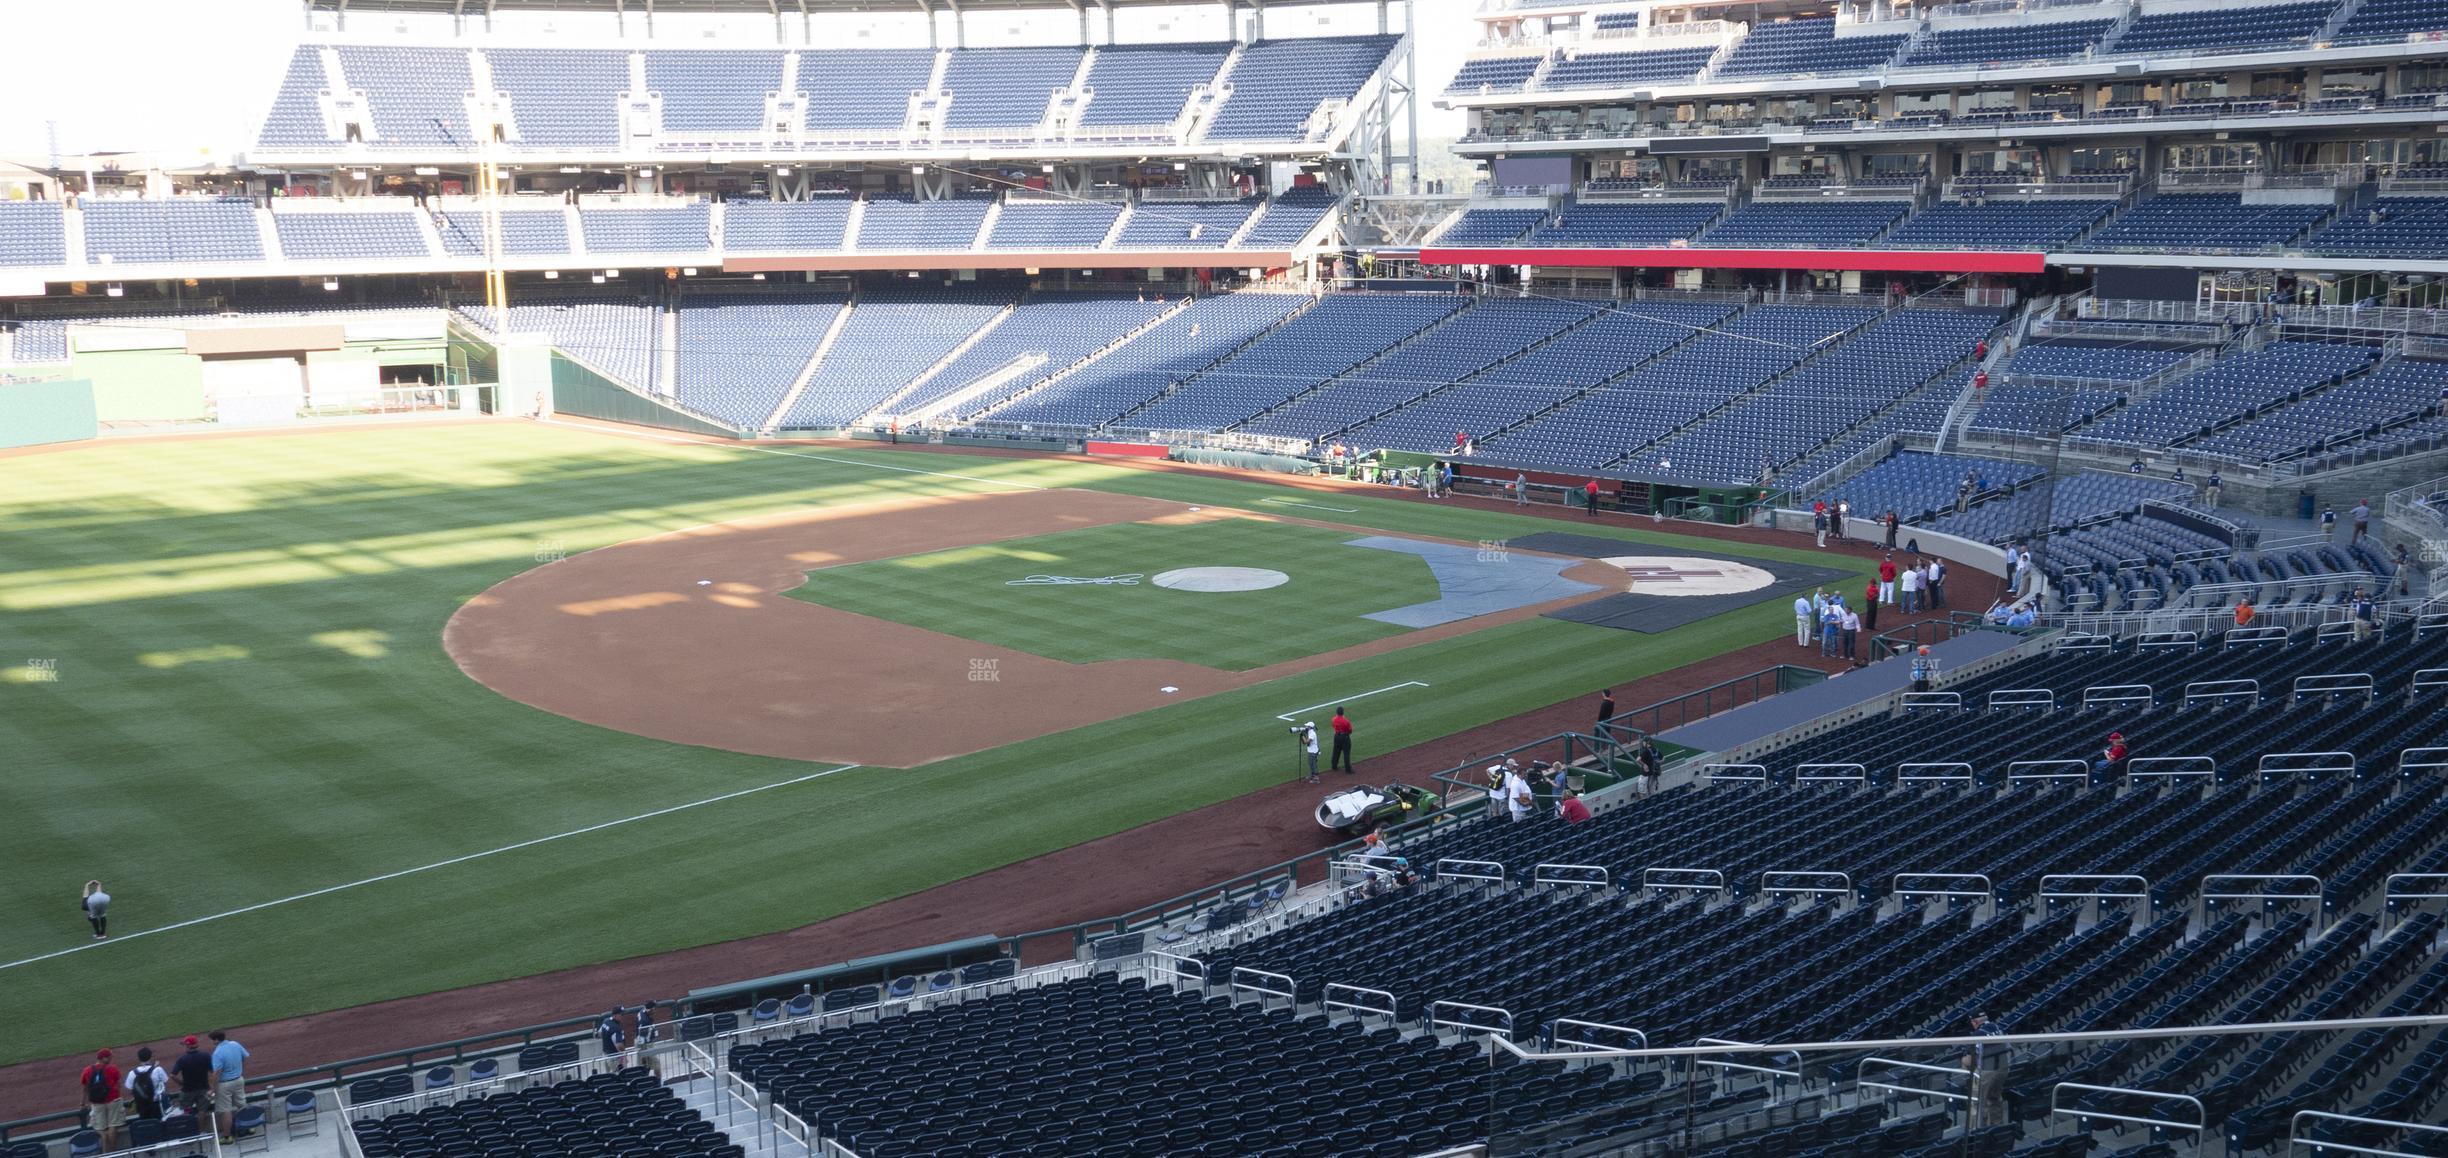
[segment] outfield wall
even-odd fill
[[[93,386],[78,378],[34,382],[0,382],[0,449],[84,440],[96,437],[99,429]]]
[[[692,415],[678,408],[621,386],[593,369],[554,350],[550,358],[553,411],[603,420],[729,438],[741,437],[738,430]]]

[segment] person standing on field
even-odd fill
[[[1306,761],[1306,782],[1313,784],[1319,783],[1319,741],[1316,724],[1308,721],[1301,726],[1301,739]]]
[[[1588,480],[1584,488],[1586,509],[1586,513],[1589,517],[1593,517],[1597,514],[1600,488],[1597,480],[1593,478]]]
[[[1611,688],[1602,690],[1602,696],[1599,704],[1597,718],[1597,726],[1601,733],[1616,711],[1616,702],[1613,696]]]
[[[85,886],[80,904],[81,910],[89,922],[93,939],[98,941],[107,938],[107,909],[111,899],[98,880],[89,880]]]
[[[1329,769],[1338,768],[1347,774],[1353,774],[1352,757],[1352,740],[1353,726],[1345,707],[1338,706],[1335,715],[1331,718],[1330,725],[1333,737]]]

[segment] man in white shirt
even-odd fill
[[[1518,823],[1529,819],[1533,812],[1534,798],[1531,788],[1517,766],[1506,766],[1503,773],[1502,790],[1511,820]]]
[[[1932,609],[1945,608],[1944,585],[1945,571],[1942,560],[1935,557],[1927,563],[1924,585],[1929,605]]]
[[[1815,616],[1811,599],[1798,596],[1794,602],[1794,610],[1796,621],[1797,645],[1806,648],[1810,646]]]
[[[1857,639],[1861,624],[1860,615],[1853,609],[1848,607],[1843,610],[1841,629],[1843,658],[1849,661],[1855,660],[1857,652]]]
[[[1904,614],[1910,615],[1918,612],[1919,606],[1921,571],[1918,564],[1907,567],[1900,576],[1900,608]]]

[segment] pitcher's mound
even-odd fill
[[[1617,556],[1602,560],[1625,571],[1630,577],[1629,591],[1642,594],[1688,597],[1740,594],[1766,587],[1775,581],[1775,576],[1760,568],[1728,560],[1683,557]]]
[[[1259,568],[1220,566],[1175,569],[1157,574],[1150,582],[1159,587],[1196,592],[1234,592],[1263,590],[1283,585],[1289,581],[1289,576],[1281,571]]]

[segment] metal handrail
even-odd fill
[[[1862,764],[1842,762],[1801,763],[1795,767],[1794,783],[1798,784],[1810,782],[1850,782],[1866,786],[1869,779],[1867,770]],[[1818,769],[1851,769],[1850,775],[1819,775],[1810,773]]]
[[[2198,1099],[2188,1095],[2123,1087],[2099,1086],[2060,1081],[2051,1088],[2051,1115],[2065,1114],[2075,1117],[2080,1124],[2091,1118],[2142,1125],[2190,1130],[2199,1133],[2206,1128],[2206,1112]],[[2196,1112],[2196,1120],[2190,1123],[2085,1110],[2063,1106],[2060,1095],[2064,1090],[2125,1095],[2163,1100],[2180,1100],[2191,1104]]]
[[[1166,974],[1175,978],[1195,977],[1203,991],[1209,984],[1209,975],[1205,962],[1197,958],[1155,950],[1150,950],[1147,955],[1156,961],[1167,964]],[[1196,967],[1194,971],[1183,966]]]
[[[2135,648],[2169,649],[2181,647],[2187,650],[2198,650],[2200,638],[2197,632],[2186,630],[2180,631],[2146,632],[2136,636]]]
[[[2234,699],[2247,699],[2256,703],[2260,696],[2260,685],[2258,679],[2238,678],[2232,679],[2189,682],[2184,686],[2182,700],[2188,705],[2198,700],[2223,701]]]
[[[2357,757],[2351,752],[2338,751],[2266,752],[2256,762],[2256,777],[2265,784],[2273,773],[2303,773],[2307,779],[2316,779],[2323,773],[2343,773],[2355,779],[2358,769]],[[2272,762],[2290,763],[2297,760],[2316,761],[2302,766],[2272,768]]]
[[[1677,889],[1689,891],[1706,891],[1723,893],[1728,885],[1725,875],[1721,870],[1664,866],[1642,868],[1641,873],[1641,889]],[[1657,874],[1686,874],[1713,878],[1714,884],[1682,883],[1656,880]]]
[[[1505,881],[1505,868],[1501,862],[1485,861],[1450,858],[1443,858],[1436,861],[1433,870],[1433,879],[1491,880],[1500,883]],[[1495,870],[1492,876],[1484,873],[1453,871],[1447,869],[1449,865],[1476,868],[1491,868]]]
[[[1603,1045],[1599,1043],[1566,1038],[1561,1032],[1565,1026],[1575,1026],[1606,1030],[1629,1035],[1639,1040],[1642,1049],[1647,1047],[1648,1039],[1646,1033],[1634,1028],[1569,1018],[1559,1018],[1550,1024],[1547,1040],[1550,1047],[1558,1045],[1579,1045],[1594,1049],[1608,1049],[1621,1047]]]
[[[2077,899],[2081,898],[2146,899],[2150,898],[2150,882],[2144,877],[2134,874],[2095,874],[2072,873],[2043,875],[2040,879],[2037,896],[2042,899]],[[2052,883],[2067,881],[2136,882],[2139,891],[2119,892],[2090,889],[2079,891],[2060,891],[2052,887]]]
[[[1514,1018],[1510,1012],[1501,1008],[1461,1002],[1439,1000],[1431,1003],[1428,1009],[1430,1026],[1434,1028],[1451,1026],[1470,1032],[1490,1034],[1509,1042],[1514,1033]],[[1468,1020],[1443,1018],[1437,1015],[1438,1009],[1470,1010],[1498,1014],[1502,1019],[1502,1026],[1476,1023]]]
[[[2361,1146],[2349,1143],[2302,1137],[2302,1125],[2307,1118],[2448,1135],[2448,1126],[2432,1125],[2362,1117],[2312,1110],[2301,1110],[2293,1115],[2290,1121],[2287,1154],[2292,1156],[2298,1146],[2312,1147],[2316,1153],[2334,1150],[2377,1158],[2420,1158],[2408,1152]]]
[[[1697,774],[1713,782],[1720,780],[1768,784],[1768,770],[1764,765],[1740,763],[1708,763],[1700,766]],[[1722,770],[1746,770],[1757,775],[1727,775]]]
[[[2081,779],[2089,782],[2093,774],[2090,764],[2080,759],[2017,760],[2007,765],[2007,777],[2008,781],[2023,780]],[[2022,768],[2044,768],[2048,767],[2071,767],[2073,772],[2017,772]]]
[[[2137,703],[2149,704],[2155,700],[2155,690],[2149,685],[2129,684],[2125,685],[2094,685],[2083,688],[2082,706],[2087,708],[2097,705],[2109,705],[2127,703]]]
[[[1393,994],[1384,990],[1341,983],[1329,982],[1323,987],[1320,1003],[1325,1010],[1346,1009],[1354,1011],[1356,1020],[1370,1013],[1381,1013],[1392,1023],[1398,1022],[1397,1001]],[[1383,997],[1385,1002],[1382,1008],[1353,1001],[1336,1001],[1335,996],[1338,991],[1356,995],[1373,995]]]
[[[1990,708],[2033,706],[2055,708],[2055,692],[2048,688],[2011,688],[1991,691],[1986,697],[1986,706]]]
[[[1259,1001],[1263,1008],[1271,997],[1283,997],[1297,1009],[1296,982],[1291,976],[1249,967],[1235,966],[1228,976],[1229,989],[1234,1004],[1238,1004],[1240,994],[1244,989],[1259,994]],[[1243,980],[1244,975],[1256,978],[1268,978],[1282,982],[1283,990],[1272,990]]]
[[[1771,870],[1760,873],[1758,892],[1763,895],[1780,894],[1836,894],[1848,896],[1853,895],[1853,885],[1848,873],[1830,870]],[[1832,879],[1838,883],[1833,887],[1822,885],[1793,885],[1771,886],[1767,883],[1771,877],[1788,878]]]
[[[1718,1042],[1718,1046],[1670,1046],[1609,1051],[1609,1058],[1632,1060],[1699,1057],[1739,1051],[1854,1054],[1885,1049],[1906,1050],[1972,1046],[2070,1044],[2277,1033],[2321,1033],[2370,1029],[2424,1029],[2448,1026],[2448,1014],[2130,1028],[2037,1033],[1752,1044]],[[1506,1042],[1501,1048],[1522,1061],[1589,1060],[1577,1054],[1547,1055]]]
[[[2369,699],[2376,693],[2373,677],[2367,672],[2346,673],[2333,673],[2299,676],[2293,682],[2291,700],[2299,701],[2310,695],[2334,695],[2344,692],[2360,691]]]
[[[2448,768],[2448,747],[2416,747],[2401,750],[2398,766],[2399,774],[2402,778],[2413,771]],[[2423,759],[2415,760],[2416,755],[2421,755]]]
[[[1976,771],[1971,764],[1963,762],[1909,762],[1898,765],[1898,783],[1923,781],[1940,782],[1959,781],[1968,785],[1977,783]],[[1960,769],[1961,773],[1931,774],[1915,771],[1925,769]]]
[[[1608,870],[1602,866],[1581,864],[1557,863],[1543,863],[1534,865],[1532,883],[1536,885],[1572,885],[1606,887],[1610,882]],[[1554,874],[1548,870],[1560,870],[1571,873],[1594,873],[1597,879],[1583,879],[1572,876]]]
[[[1958,708],[1962,707],[1961,694],[1950,691],[1907,691],[1900,697],[1899,706],[1903,708]]]
[[[1996,894],[1991,878],[1982,873],[1903,872],[1896,874],[1891,880],[1891,896],[1898,898],[1922,896],[1973,897],[1992,899]],[[1908,878],[1935,881],[1978,881],[1981,886],[1979,892],[1953,889],[1904,888],[1902,882]]]
[[[2448,900],[2448,890],[2431,892],[2400,892],[2398,883],[2402,880],[2428,880],[2448,882],[2448,873],[2393,873],[2384,879],[2383,912],[2384,921],[2393,919],[2400,901]]]
[[[2112,650],[2115,638],[2109,634],[2069,632],[2058,639],[2051,647],[2053,654],[2071,651],[2089,651]]]
[[[2256,627],[2244,627],[2231,629],[2222,636],[2222,650],[2232,650],[2240,646],[2285,642],[2289,634],[2289,628],[2273,625]]]
[[[2265,906],[2278,901],[2313,901],[2320,908],[2325,909],[2325,884],[2320,877],[2308,874],[2209,874],[2202,878],[2201,889],[2196,898],[2199,910],[2205,917],[2213,902],[2233,900],[2259,900]],[[2212,881],[2308,881],[2313,885],[2310,893],[2257,892],[2213,892],[2211,886]],[[2315,912],[2313,919],[2313,930],[2318,933],[2322,914]]]
[[[2211,757],[2200,755],[2131,758],[2126,763],[2126,776],[2128,780],[2146,777],[2210,776],[2214,781],[2217,777],[2216,761]],[[2173,766],[2166,770],[2160,770],[2162,765]]]
[[[1696,1064],[1719,1069],[1762,1073],[1797,1079],[1802,1077],[1801,1071],[1783,1069],[1770,1066],[1695,1058]],[[1695,1038],[1695,1044],[1701,1046],[1719,1045],[1724,1046],[1757,1047],[1759,1043],[1745,1042],[1707,1037]]]
[[[1856,1090],[1872,1089],[1970,1103],[1977,1099],[1971,1091],[1977,1076],[1974,1070],[1877,1057],[1866,1057],[1856,1064]],[[1913,1087],[1887,1082],[1872,1082],[1863,1075],[1873,1064],[1892,1069],[1901,1069],[1966,1078],[1965,1092],[1959,1093],[1948,1090]]]
[[[2408,689],[2410,694],[2419,693],[2432,687],[2448,687],[2448,668],[2426,668],[2415,671],[2410,679]]]

